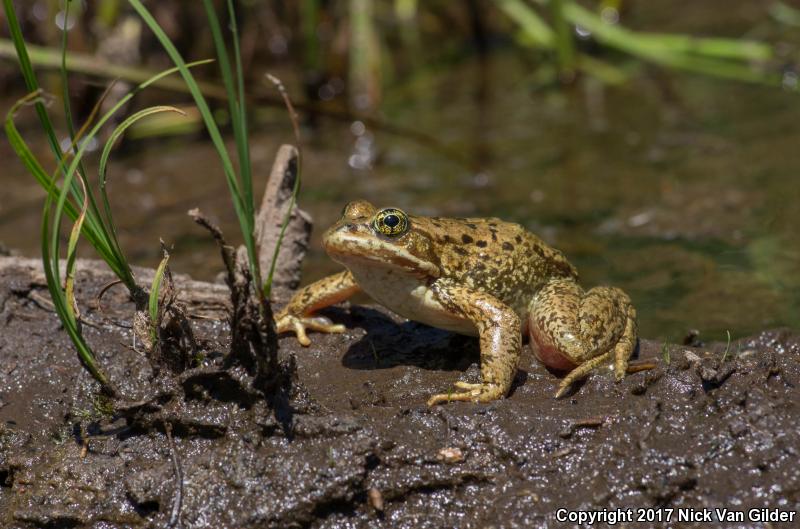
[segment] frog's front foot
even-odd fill
[[[306,330],[308,329],[319,332],[330,333],[343,333],[346,329],[345,325],[335,324],[329,319],[323,316],[298,316],[284,311],[276,317],[276,329],[279,334],[285,332],[294,332],[299,343],[304,346],[309,346],[311,342],[307,335]]]
[[[437,394],[431,397],[427,402],[429,406],[456,401],[484,402],[488,402],[502,398],[506,391],[500,386],[496,384],[478,383],[470,383],[458,381],[453,385],[461,391],[444,394]]]

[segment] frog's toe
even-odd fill
[[[289,332],[294,332],[300,344],[307,347],[311,344],[311,340],[308,338],[306,330],[329,333],[341,333],[345,331],[345,326],[340,324],[333,324],[328,318],[321,316],[316,316],[302,317],[286,314],[278,317],[276,321],[276,329],[278,333]]]
[[[453,384],[457,388],[470,391],[473,390],[478,390],[483,387],[483,384],[477,383],[470,383],[462,381],[458,381]]]
[[[555,399],[558,399],[562,397],[567,393],[571,386],[574,381],[566,378],[565,377],[559,385],[557,390],[554,396]]]
[[[427,404],[429,406],[434,406],[440,404],[452,402],[457,401],[470,401],[474,399],[469,392],[450,392],[452,393],[441,394],[437,394],[428,399]]]
[[[504,394],[503,390],[499,385],[493,384],[474,384],[463,382],[457,382],[453,385],[465,391],[454,392],[443,394],[438,394],[431,397],[427,402],[429,406],[456,401],[485,402],[493,401],[502,398]]]
[[[612,357],[613,351],[612,350],[595,357],[581,364],[566,375],[561,382],[554,397],[557,399],[565,395],[573,383],[588,377],[589,373],[605,362],[606,362]]]
[[[301,319],[306,328],[314,331],[328,333],[343,333],[347,328],[342,324],[334,324],[329,318],[322,316],[316,316],[303,318]]]

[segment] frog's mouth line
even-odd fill
[[[387,248],[374,242],[340,232],[327,239],[324,244],[325,250],[332,259],[346,266],[361,263],[371,266],[398,269],[413,275],[420,276],[439,277],[440,271],[435,264],[419,259],[400,246],[395,246]]]

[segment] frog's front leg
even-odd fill
[[[521,326],[519,317],[512,309],[491,295],[464,287],[446,279],[440,279],[433,283],[431,289],[436,300],[449,312],[468,319],[477,329],[480,342],[481,376],[483,382],[476,384],[458,382],[454,385],[462,391],[449,394],[437,394],[428,399],[428,406],[453,401],[468,401],[487,402],[501,398],[508,393],[517,370],[521,349]]]
[[[554,279],[549,282],[536,294],[529,307],[529,330],[532,346],[537,357],[547,366],[559,370],[572,369],[560,384],[555,397],[563,396],[572,383],[584,377],[597,366],[613,358],[616,380],[621,380],[625,375],[629,359],[635,349],[637,338],[636,313],[629,297],[620,289],[608,287],[596,287],[585,292],[573,279]]]
[[[333,324],[329,319],[322,316],[313,316],[314,311],[333,305],[350,297],[360,290],[351,273],[347,270],[319,280],[299,290],[292,298],[287,305],[275,318],[278,333],[294,331],[299,342],[304,346],[308,346],[311,342],[306,333],[306,329],[329,333],[340,333],[345,331],[345,326]]]

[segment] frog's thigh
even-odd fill
[[[467,400],[490,401],[504,396],[509,390],[515,376],[521,351],[521,327],[519,318],[513,310],[491,295],[464,287],[447,280],[439,280],[432,287],[435,296],[443,306],[450,310],[461,314],[475,325],[478,331],[480,346],[482,384],[457,384],[462,389],[472,390],[467,393],[461,393],[433,397],[429,403],[450,400]]]
[[[574,280],[558,279],[550,282],[536,295],[529,309],[529,330],[533,347],[540,360],[548,366],[558,369],[568,369],[575,367],[562,382],[562,388],[583,377],[598,365],[613,357],[617,378],[624,376],[628,360],[633,351],[636,337],[635,312],[627,295],[619,289],[607,287],[597,287],[585,292]]]

